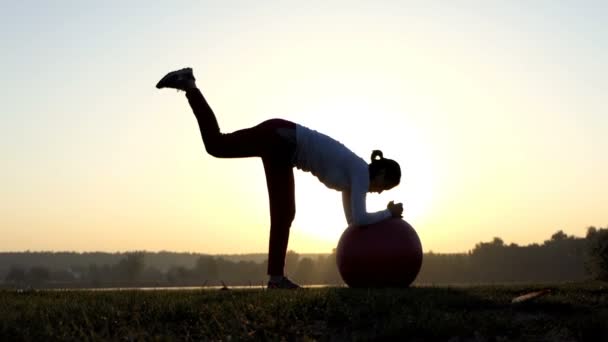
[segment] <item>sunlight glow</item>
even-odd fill
[[[406,2],[305,2],[296,7],[276,2],[240,1],[225,3],[203,1],[181,6],[157,3],[144,6],[87,2],[64,4],[13,2],[4,8],[6,20],[2,21],[4,78],[12,85],[3,90],[0,140],[2,191],[0,195],[0,223],[4,238],[1,250],[131,250],[136,249],[236,253],[265,252],[268,246],[269,212],[264,172],[260,159],[221,160],[208,155],[184,94],[153,87],[167,71],[190,65],[224,132],[246,128],[275,116],[293,121],[334,137],[366,161],[375,148],[401,164],[402,185],[383,194],[368,194],[367,211],[383,210],[391,199],[404,204],[404,217],[417,229],[426,251],[463,252],[498,235],[508,243],[542,242],[558,229],[581,236],[589,225],[604,226],[608,210],[602,196],[607,192],[608,146],[604,137],[608,127],[605,102],[608,48],[603,13],[586,6],[502,4],[465,6],[442,2],[416,6]],[[325,188],[313,175],[296,171],[296,215],[288,247],[299,252],[331,252],[346,225],[339,192]]]

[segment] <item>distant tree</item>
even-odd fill
[[[68,268],[69,271],[73,274],[74,278],[79,279],[80,279],[85,275],[87,270],[86,266],[82,265],[70,265]]]
[[[494,237],[494,238],[491,244],[494,246],[496,246],[501,247],[505,245],[503,240],[499,237]]]
[[[596,227],[592,226],[588,227],[586,238],[592,237],[593,235],[597,233],[597,231],[598,231]]]
[[[315,269],[314,263],[312,259],[308,257],[303,257],[299,262],[298,266],[294,275],[294,279],[302,283],[307,283],[309,284],[313,282],[314,274],[314,267]]]
[[[146,284],[150,284],[150,283],[159,285],[164,282],[165,278],[164,273],[156,267],[154,266],[146,266],[139,278],[140,283],[141,282],[145,282]]]
[[[294,251],[290,250],[286,253],[285,266],[285,270],[288,272],[292,273],[296,271],[300,257],[299,254]]]
[[[209,256],[202,256],[197,259],[194,268],[194,270],[200,279],[208,281],[211,280],[217,280],[219,275],[218,265],[216,261],[213,257]]]
[[[69,269],[60,269],[58,270],[52,270],[50,273],[50,279],[54,282],[62,283],[64,284],[72,282],[74,282],[76,279],[75,273],[73,272]]]
[[[186,268],[182,266],[173,266],[169,268],[166,274],[167,279],[172,285],[176,285],[183,284],[189,282],[192,278],[192,272]]]
[[[11,266],[4,280],[8,283],[16,285],[21,285],[25,283],[26,279],[26,270],[21,267],[17,266]]]
[[[28,281],[31,285],[37,286],[41,286],[46,284],[50,279],[50,271],[45,267],[39,266],[35,266],[31,268],[30,269],[27,275]]]
[[[559,231],[555,233],[551,236],[551,240],[556,241],[565,240],[569,238],[567,234],[566,234],[561,230],[559,230]]]
[[[336,248],[333,248],[331,254],[323,258],[319,265],[319,269],[321,273],[321,282],[325,284],[333,284],[331,285],[344,284],[340,274],[338,269],[336,260],[337,252]]]
[[[594,227],[590,227],[587,232],[588,252],[587,268],[593,278],[601,280],[608,280],[608,228],[602,229],[597,229]]]
[[[144,270],[145,266],[145,260],[144,262],[145,254],[142,252],[135,252],[131,253],[127,253],[124,259],[120,260],[115,266],[116,272],[120,280],[126,281],[133,282],[139,279]]]
[[[100,285],[102,281],[102,275],[100,269],[98,265],[94,263],[90,264],[89,264],[88,268],[85,272],[85,274],[84,278],[89,282],[91,286],[96,287],[100,286]]]

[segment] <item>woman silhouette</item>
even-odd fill
[[[392,217],[401,217],[403,210],[402,204],[389,202],[386,210],[370,213],[366,212],[366,193],[371,192],[381,192],[392,188],[399,184],[401,176],[399,164],[393,160],[384,158],[382,152],[378,150],[373,151],[369,165],[341,143],[328,136],[306,127],[283,119],[271,119],[252,127],[225,134],[221,133],[214,113],[197,87],[191,68],[184,68],[167,74],[157,83],[156,88],[171,88],[184,91],[198,123],[206,151],[212,156],[220,158],[233,158],[260,157],[263,162],[267,184],[271,221],[268,258],[268,274],[270,278],[267,285],[269,289],[281,288],[295,289],[300,287],[284,276],[284,266],[291,224],[295,216],[294,181],[293,167],[310,172],[329,188],[341,191],[345,217],[349,225],[367,225]]]

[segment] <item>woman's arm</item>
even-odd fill
[[[353,224],[352,212],[351,207],[351,199],[350,190],[346,190],[342,192],[342,199],[344,212],[347,223],[349,226]]]
[[[351,183],[351,189],[342,192],[342,198],[345,216],[348,224],[351,225],[365,225],[372,224],[391,217],[392,216],[391,212],[387,209],[372,213],[368,213],[366,209],[366,196],[367,192],[366,185],[369,186],[366,182],[355,182],[357,181]]]

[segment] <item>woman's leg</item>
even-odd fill
[[[196,86],[195,78],[191,68],[184,68],[167,74],[157,83],[156,87],[160,89],[169,88],[185,91],[191,107],[197,119],[206,150],[213,156],[224,158],[232,158],[262,156],[267,150],[271,150],[274,147],[268,144],[270,137],[276,135],[276,130],[272,129],[272,125],[260,125],[228,134],[221,134],[215,115],[200,91]],[[294,124],[290,124],[295,128]]]
[[[197,120],[206,151],[211,155],[220,158],[237,158],[261,156],[276,148],[275,143],[282,143],[285,141],[276,141],[277,135],[276,128],[287,127],[291,127],[295,128],[295,124],[288,121],[277,119],[270,120],[253,127],[236,131],[232,133],[225,134],[221,133],[215,114],[210,107],[198,88],[187,89],[186,96]]]
[[[282,129],[295,129],[295,124],[286,120],[278,119],[268,120],[256,126],[226,134],[221,134],[216,117],[200,91],[196,88],[187,90],[186,95],[198,122],[204,144],[208,153],[216,157],[226,158],[252,157],[257,156],[262,157],[267,183],[271,221],[269,247],[268,274],[274,276],[284,275],[284,266],[291,224],[295,216],[295,191],[292,159],[296,143],[278,132]]]
[[[290,159],[274,157],[263,157],[264,168],[265,170],[269,199],[269,204],[271,220],[268,260],[268,274],[271,276],[280,276],[284,275],[284,266],[291,224],[295,216],[295,192],[293,168]]]

